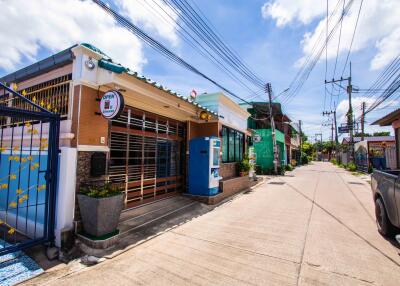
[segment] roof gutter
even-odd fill
[[[34,77],[45,73],[73,62],[73,55],[71,49],[77,45],[73,46],[60,52],[33,64],[0,78],[0,82],[13,83],[17,83]]]

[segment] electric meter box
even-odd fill
[[[189,193],[193,195],[208,196],[212,196],[218,193],[219,189],[219,182],[222,178],[219,176],[220,146],[221,146],[220,139],[216,137],[200,137],[190,140],[189,145]]]

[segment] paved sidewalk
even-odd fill
[[[298,168],[288,176],[276,178],[252,191],[224,204],[210,212],[132,249],[117,257],[100,264],[54,280],[48,280],[46,285],[242,285],[400,285],[400,264],[399,249],[390,242],[381,237],[377,232],[374,220],[373,205],[369,185],[364,181],[328,163],[314,163],[306,167]],[[43,283],[44,279],[31,280],[28,284]]]

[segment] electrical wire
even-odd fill
[[[212,54],[204,47],[202,43],[195,38],[177,21],[156,1],[154,0],[151,1],[169,18],[166,19],[162,13],[160,13],[158,9],[153,9],[155,8],[146,1],[148,0],[142,0],[147,6],[142,5],[150,12],[155,12],[159,18],[172,27],[180,35],[182,39],[196,51],[201,55],[206,58],[220,70],[226,74],[238,84],[249,91],[252,95],[259,96],[263,93],[256,91],[252,89],[246,84],[237,76],[234,74],[227,68]],[[176,25],[181,29],[177,29],[175,25]],[[139,3],[143,3],[140,0]]]
[[[363,5],[364,0],[361,0],[360,4],[356,21],[352,37],[349,49],[347,54],[345,63],[343,68],[341,77],[343,77],[345,70],[347,66],[348,62],[351,52],[355,36],[357,29],[358,24],[361,12]]]
[[[260,80],[251,72],[244,68],[242,64],[237,61],[229,50],[226,46],[207,25],[202,19],[196,11],[186,1],[182,0],[163,0],[165,4],[171,7],[180,18],[196,35],[200,39],[206,43],[214,53],[220,57],[224,62],[254,85],[260,88],[263,88],[265,84],[262,80]]]
[[[152,48],[170,60],[174,62],[184,68],[202,77],[232,96],[237,99],[251,105],[251,103],[244,99],[239,96],[230,90],[226,88],[191,65],[180,57],[175,54],[167,48],[162,44],[151,37],[135,25],[120,15],[112,9],[106,4],[100,0],[91,0],[96,4],[104,10],[108,14],[113,17],[116,22],[123,27],[141,39]]]
[[[319,59],[322,53],[326,47],[325,42],[321,47],[320,44],[323,32],[321,32],[318,38],[315,43],[311,52],[298,72],[295,77],[292,81],[290,85],[291,91],[285,98],[281,103],[289,103],[298,93],[304,84],[307,80],[309,76]],[[344,10],[334,25],[329,33],[327,43],[331,40],[343,19],[348,13],[350,9],[354,2],[354,0],[350,0],[346,5]],[[339,8],[341,0],[339,0],[336,5],[331,14],[329,18],[329,23],[335,16]]]

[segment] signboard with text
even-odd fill
[[[103,116],[107,119],[112,119],[118,117],[123,110],[124,108],[124,100],[123,95],[119,92],[115,90],[113,90],[105,93],[102,97],[100,101],[100,111]]]
[[[341,133],[349,133],[349,126],[339,126],[338,128],[338,132]]]

